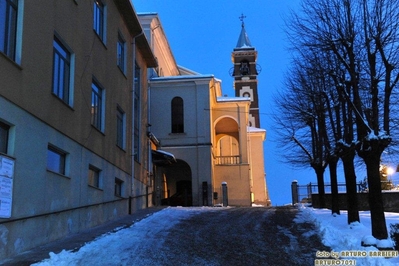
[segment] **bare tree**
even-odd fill
[[[353,141],[348,143],[343,136],[341,143],[353,151],[353,146],[366,165],[369,188],[369,202],[371,214],[373,236],[379,239],[387,238],[387,233],[380,184],[379,172],[381,153],[392,143],[391,126],[390,103],[393,90],[397,87],[399,76],[399,2],[395,0],[322,0],[318,1],[303,0],[301,14],[293,16],[291,27],[293,36],[297,39],[296,48],[309,47],[327,52],[331,52],[343,67],[345,76],[337,77],[341,86],[337,86],[339,94],[346,103],[342,108],[349,108],[354,115],[354,125],[355,129]],[[345,118],[352,119],[350,113]],[[352,161],[352,152],[348,156]]]
[[[286,161],[292,165],[308,167],[310,165],[314,170],[316,174],[318,187],[318,193],[321,206],[325,206],[324,172],[328,164],[328,158],[324,143],[326,135],[325,122],[325,106],[318,90],[317,80],[308,76],[308,68],[302,64],[303,60],[297,59],[286,80],[285,91],[275,99],[277,108],[276,123],[279,127],[281,147],[285,147],[286,151],[284,154]],[[337,212],[339,214],[339,207]]]
[[[362,61],[362,67],[364,70],[361,77],[363,79],[364,89],[368,91],[370,96],[367,100],[357,104],[358,114],[357,119],[359,144],[357,146],[357,151],[360,157],[364,160],[367,167],[367,174],[369,189],[369,201],[372,218],[372,230],[373,236],[379,239],[387,238],[388,235],[386,227],[382,197],[380,179],[380,163],[382,152],[391,144],[390,107],[390,102],[392,91],[397,85],[399,77],[399,55],[398,51],[399,47],[399,5],[398,1],[390,0],[372,1],[362,0],[361,6],[363,13],[362,19],[364,44],[364,48],[366,59]]]

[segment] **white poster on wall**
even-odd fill
[[[12,203],[13,181],[14,170],[14,166],[15,160],[1,155],[0,156],[0,218],[11,218]]]

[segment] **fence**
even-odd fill
[[[297,181],[293,181],[291,186],[292,190],[292,204],[301,203],[311,203],[314,208],[325,208],[332,209],[332,203],[331,184],[326,183],[324,187],[325,189],[324,204],[322,207],[319,196],[317,185],[310,183],[306,185],[298,185]],[[382,183],[382,195],[384,206],[384,211],[391,212],[399,212],[399,189],[389,182],[388,180],[385,185],[383,180]],[[370,210],[368,190],[365,182],[357,183],[357,192],[358,210],[361,211]],[[338,202],[340,210],[347,210],[347,197],[345,183],[338,183]],[[387,187],[390,189],[383,189]]]
[[[311,203],[312,199],[312,194],[318,194],[318,186],[319,185],[310,183],[306,185],[298,185],[297,181],[295,180],[294,180],[291,185],[292,195],[292,204],[301,203]],[[363,184],[362,182],[357,184],[357,191],[358,193],[366,191],[367,189],[364,183]],[[338,193],[346,193],[346,187],[345,183],[338,183]],[[325,189],[325,193],[331,193],[331,184],[327,183],[325,183],[324,188]]]

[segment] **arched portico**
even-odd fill
[[[192,172],[190,166],[184,160],[177,159],[177,162],[164,168],[164,173],[162,177],[162,197],[162,205],[177,206],[192,206]]]
[[[223,117],[216,121],[215,127],[216,151],[215,149],[216,160],[216,164],[236,164],[240,163],[240,155],[239,130],[239,126],[236,120],[231,117]]]
[[[249,165],[247,161],[246,149],[247,139],[246,130],[240,122],[240,118],[226,115],[218,118],[214,124],[214,137],[216,145],[214,147],[214,175],[213,182],[215,191],[218,192],[218,188],[223,183],[227,183],[229,204],[240,206],[250,206],[251,202],[251,195],[250,178]]]

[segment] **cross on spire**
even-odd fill
[[[242,22],[242,26],[244,26],[244,19],[247,17],[243,15],[243,12],[240,17],[239,16],[239,20]]]

